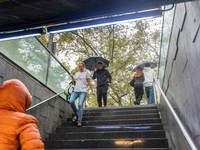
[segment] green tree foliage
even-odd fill
[[[142,21],[103,27],[80,30],[70,32],[62,33],[55,35],[55,40],[57,43],[57,49],[56,54],[64,64],[70,68],[71,56],[75,56],[77,64],[87,58],[91,56],[101,56],[109,60],[110,62],[108,69],[111,74],[113,79],[110,87],[108,91],[108,106],[113,106],[132,105],[135,98],[134,97],[133,87],[130,86],[129,83],[133,77],[133,73],[132,68],[137,64],[146,61],[158,61],[160,40],[160,28],[156,29],[153,29],[155,21],[151,20],[149,21]],[[87,97],[86,107],[97,107],[97,100],[96,96],[93,96],[89,93]],[[96,81],[92,81],[93,87],[96,88]],[[78,71],[78,67],[71,71],[74,73]],[[93,75],[93,71],[91,71],[91,76]],[[145,103],[145,94],[144,99],[143,103]]]

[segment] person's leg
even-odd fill
[[[146,94],[147,98],[147,103],[148,105],[150,101],[149,100],[149,87],[145,87]]]
[[[135,85],[134,88],[134,90],[136,101],[134,101],[134,104],[137,105],[137,100],[139,95],[138,94],[138,85]]]
[[[69,102],[73,111],[74,111],[75,115],[78,115],[77,109],[75,105],[75,101],[78,97],[78,96],[77,92],[73,92],[71,95]]]
[[[87,92],[79,92],[79,98],[78,109],[79,107],[78,114],[78,123],[81,123],[83,114],[83,104],[86,98],[87,94]]]
[[[153,86],[150,86],[149,89],[149,104],[154,104],[155,103],[154,99],[154,95]]]
[[[144,91],[143,90],[143,85],[141,84],[139,85],[138,86],[138,96],[137,100],[136,100],[138,105],[140,105],[140,102],[142,99]]]
[[[97,96],[98,106],[101,107],[102,107],[102,87],[97,87]]]
[[[108,106],[107,105],[107,95],[108,85],[107,84],[102,87],[102,92],[104,104],[104,107]]]
[[[107,105],[107,93],[104,93],[103,95],[104,107],[108,106]]]

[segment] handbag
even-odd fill
[[[65,95],[71,95],[73,93],[75,86],[71,81],[68,86],[66,88],[64,92]]]
[[[135,78],[133,78],[130,82],[129,84],[134,87]]]

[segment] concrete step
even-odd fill
[[[50,149],[48,148],[55,149],[61,149],[68,148],[66,149],[81,148],[168,148],[168,143],[167,139],[163,138],[155,139],[157,138],[141,139],[140,138],[136,139],[132,138],[130,139],[126,138],[128,139],[99,139],[81,140],[73,140],[49,141],[44,141],[46,149]]]
[[[76,123],[71,122],[72,118],[70,118],[62,124],[62,126],[56,129],[56,134],[50,134],[49,140],[44,142],[46,150],[56,149],[57,150],[93,150],[170,150],[168,147],[168,142],[166,138],[162,123],[158,112],[157,105],[146,105],[144,106],[112,107],[100,108],[84,109],[84,113],[82,123],[82,127],[78,128],[76,127]]]
[[[79,149],[80,148],[76,149],[55,149],[58,150],[172,150],[168,148],[87,148],[81,149],[83,148]],[[54,149],[45,149],[48,150],[56,150]]]
[[[119,111],[115,110],[111,111],[95,112],[85,112],[84,110],[83,115],[84,116],[102,116],[117,115],[129,115],[136,114],[134,115],[139,114],[147,114],[158,113],[158,109],[146,109],[144,110],[125,110]]]
[[[159,114],[157,113],[153,113],[151,114],[138,114],[122,115],[114,115],[98,116],[84,116],[83,114],[83,119],[82,119],[83,121],[96,120],[110,120],[112,119],[113,120],[122,118],[121,119],[127,118],[125,119],[135,119],[150,118],[160,118]],[[72,120],[72,116],[71,118],[68,118],[68,121],[71,121]]]
[[[138,110],[153,109],[158,109],[157,105],[153,104],[154,105],[141,105],[137,106],[139,105],[135,106],[136,105],[130,106],[123,106],[119,107],[121,106],[113,107],[104,107],[98,108],[100,107],[94,108],[86,108],[85,107],[84,112],[89,113],[96,112],[94,113],[102,112],[117,111],[121,111],[134,110]]]
[[[49,140],[68,140],[70,137],[70,140],[75,139],[80,139],[84,140],[89,139],[118,139],[135,138],[150,138],[148,137],[155,138],[165,138],[165,132],[163,131],[151,130],[153,131],[142,130],[144,131],[119,131],[95,132],[81,132],[77,134],[77,132],[71,132],[63,134],[50,134]]]
[[[87,131],[94,132],[98,132],[115,131],[132,131],[149,130],[163,130],[163,124],[159,123],[156,123],[152,124],[144,124],[146,125],[140,124],[135,124],[119,125],[112,125],[108,126],[110,125],[100,126],[83,126],[80,128],[75,127],[77,126],[72,126],[60,127],[56,129],[56,133],[60,133],[77,132],[89,132]]]
[[[148,124],[157,123],[161,123],[161,119],[157,118],[153,118],[147,119],[149,118],[144,118],[142,119],[121,119],[115,120],[117,119],[113,120],[100,120],[92,121],[94,120],[86,121],[82,121],[82,126],[95,126],[100,125],[98,126],[107,125],[119,125],[134,124]],[[75,124],[71,121],[66,122],[62,123],[62,126],[71,126]]]

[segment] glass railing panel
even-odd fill
[[[60,64],[54,57],[50,56],[50,65],[49,69],[48,78],[47,86],[57,93],[63,91],[72,80],[71,76],[69,74]],[[60,95],[64,98],[66,98],[66,96],[64,94]]]
[[[33,76],[44,84],[45,84],[46,80],[47,68],[48,64],[48,60],[49,54],[48,52],[35,37],[29,37],[31,38],[27,38],[12,40],[4,41],[0,42],[0,52],[2,53],[18,65]]]
[[[46,85],[52,90],[57,93],[64,91],[67,86],[72,80],[70,76],[68,71],[64,68],[56,58],[52,55],[50,53],[42,43],[34,37],[31,37],[27,38],[4,41],[0,42],[0,52],[10,59],[31,75],[41,82]],[[66,97],[63,93],[61,96],[65,99]],[[49,69],[47,69],[48,67],[48,63],[49,65]],[[47,62],[50,60],[50,63]]]
[[[170,40],[171,33],[173,20],[174,14],[174,8],[168,11],[165,11],[163,17],[163,22],[162,37],[161,36],[162,40],[160,54],[160,60],[159,69],[159,73],[158,77],[160,82],[160,86],[162,87],[163,81],[165,70],[166,61],[168,53],[168,49]],[[169,6],[165,6],[165,10],[170,8],[172,7],[170,4]]]

